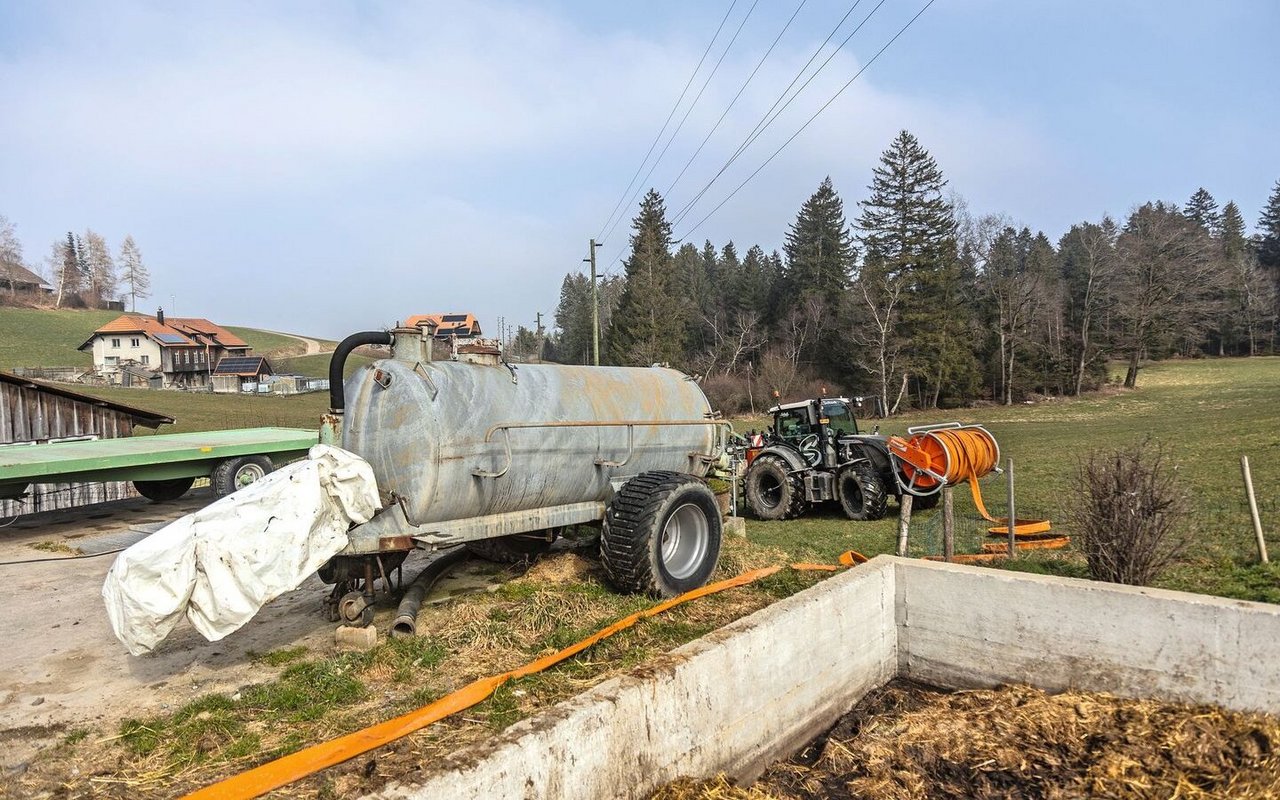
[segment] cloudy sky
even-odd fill
[[[615,270],[635,201],[623,191],[694,70],[731,2],[555,0],[523,4],[490,2],[54,3],[0,0],[0,212],[16,225],[29,260],[38,262],[65,231],[94,228],[114,244],[131,232],[153,273],[153,306],[225,322],[334,337],[428,311],[470,310],[494,331],[498,317],[531,326],[536,312],[553,313],[562,275],[581,266],[589,237],[604,233],[600,258]],[[787,148],[705,223],[688,230],[757,168],[919,11],[927,0],[861,0],[815,63],[820,64],[859,22],[867,20],[813,81],[702,197],[675,234],[774,249],[803,201],[830,174],[853,216],[879,154],[899,128],[915,132],[975,213],[1001,212],[1056,238],[1075,221],[1117,215],[1150,198],[1183,202],[1199,185],[1240,205],[1251,227],[1280,173],[1280,7],[1273,0],[1206,2],[938,0]],[[656,186],[675,212],[705,186],[848,10],[851,1],[782,0],[738,0],[667,132],[684,123],[643,186]],[[796,17],[686,172],[675,179],[794,13]],[[621,199],[625,220],[610,231],[607,217]]]

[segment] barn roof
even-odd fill
[[[113,410],[131,417],[135,424],[157,429],[161,424],[171,424],[175,421],[172,417],[107,400],[71,390],[61,386],[41,381],[37,381],[0,371],[0,383],[6,383],[17,387],[62,397],[67,399]]]

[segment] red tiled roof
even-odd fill
[[[93,336],[120,333],[141,333],[156,340],[160,346],[192,346],[204,344],[204,339],[211,340],[210,343],[227,348],[246,348],[248,344],[235,335],[206,319],[200,318],[178,318],[166,317],[163,324],[154,317],[140,314],[125,314],[96,329]],[[92,335],[79,349],[84,350],[93,340]]]
[[[429,321],[434,323],[436,327],[435,335],[442,338],[455,334],[464,337],[477,337],[481,335],[481,329],[478,321],[473,314],[459,312],[457,313],[431,314],[422,314],[410,316],[403,324],[407,327],[418,327]]]

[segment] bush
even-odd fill
[[[1095,451],[1078,464],[1074,482],[1075,502],[1068,513],[1087,561],[1090,575],[1095,579],[1131,585],[1149,585],[1184,551],[1186,542],[1183,525],[1187,516],[1188,500],[1177,484],[1175,467],[1168,463],[1168,453],[1163,446],[1148,439],[1137,445],[1112,451]]]

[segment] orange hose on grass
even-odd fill
[[[655,616],[689,601],[748,584],[777,573],[782,567],[774,566],[748,571],[732,578],[709,584],[630,615],[559,651],[537,659],[514,670],[477,680],[441,699],[403,715],[329,741],[320,743],[243,772],[186,795],[184,800],[245,800],[259,796],[401,738],[449,716],[482,702],[506,682],[545,670],[636,624],[643,619]],[[821,564],[792,564],[790,568],[803,571],[837,571],[840,566]],[[868,561],[866,557],[850,550],[840,556],[840,563],[847,566]]]

